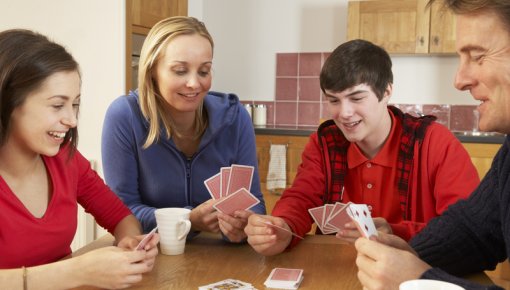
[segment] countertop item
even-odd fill
[[[269,125],[265,126],[254,126],[256,134],[267,135],[301,136],[308,136],[317,130],[317,127],[309,126],[288,126]],[[482,132],[460,131],[455,131],[454,134],[462,143],[473,143],[496,144],[502,144],[506,137],[506,135],[492,132]]]

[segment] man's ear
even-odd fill
[[[390,99],[392,95],[393,85],[392,83],[389,83],[384,93],[382,101],[388,104]]]

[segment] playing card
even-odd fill
[[[300,269],[299,269],[277,268],[274,268],[269,276],[269,280],[288,281],[296,283],[298,282],[304,270]]]
[[[222,197],[226,196],[228,184],[229,184],[230,172],[231,168],[229,167],[221,167],[220,171],[221,177],[221,183],[220,181],[221,187],[221,197]]]
[[[213,199],[220,199],[221,197],[221,173],[217,173],[204,181],[205,186]]]
[[[318,206],[320,207],[311,208],[308,210],[313,219],[316,224],[321,230],[323,232],[324,232],[323,229],[324,215],[325,207],[323,206]]]
[[[139,250],[143,250],[145,247],[150,241],[156,232],[157,228],[157,226],[149,232],[139,243],[135,249],[135,251]]]
[[[229,289],[236,290],[245,290],[254,289],[252,285],[249,283],[243,282],[239,280],[231,279],[227,279],[221,281],[199,287],[199,290],[231,290]]]
[[[237,210],[247,210],[254,206],[260,202],[256,197],[244,188],[242,188],[237,191],[221,199],[213,205],[214,208],[222,213],[231,215]]]
[[[237,191],[242,188],[244,188],[248,191],[250,191],[253,176],[254,168],[253,166],[240,165],[236,164],[232,164],[230,171],[229,180],[227,188],[226,195],[227,196]]]
[[[270,226],[279,230],[285,231],[285,232],[289,233],[294,236],[301,239],[305,239],[304,238],[285,228],[271,223],[271,222],[268,221],[264,223]]]
[[[368,238],[373,235],[378,236],[377,231],[371,216],[368,206],[365,204],[350,204],[346,210],[347,212],[355,223],[357,227],[360,232],[364,237]]]
[[[346,210],[347,206],[350,204],[336,203],[334,206],[332,211],[327,221],[326,220],[326,225],[329,225],[333,227],[338,231],[344,229],[345,224],[352,221],[350,216],[349,215]]]
[[[303,269],[275,268],[271,272],[269,276],[264,283],[265,286],[269,288],[288,289],[297,289],[303,278]]]

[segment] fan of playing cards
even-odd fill
[[[303,279],[303,270],[301,269],[277,268],[274,268],[264,283],[265,286],[269,288],[286,289],[298,289],[300,284]]]
[[[222,167],[219,173],[216,174],[204,181],[204,183],[212,198],[218,201],[212,206],[217,210],[223,213],[232,215],[237,210],[247,210],[259,203],[260,201],[250,192],[254,169],[254,167],[244,165],[232,164],[232,167]]]
[[[358,229],[362,236],[368,238],[373,235],[377,236],[377,231],[371,216],[369,208],[366,204],[342,203],[338,202],[334,204],[329,204],[309,209],[309,212],[315,222],[322,232],[324,234],[332,234],[344,229],[344,225],[349,222],[353,221]]]

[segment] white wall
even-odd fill
[[[42,1],[30,0],[1,0],[0,17],[0,30],[15,28],[25,28],[38,31],[66,47],[80,64],[82,75],[82,93],[79,123],[79,149],[87,158],[97,160],[101,164],[100,143],[103,119],[107,107],[113,99],[124,92],[125,80],[125,0],[111,0],[107,1],[99,0],[46,0]]]
[[[329,52],[346,40],[347,16],[347,0],[189,0],[189,15],[194,16],[204,21],[215,41],[214,74],[213,89],[223,91],[237,93],[241,99],[267,101],[274,100],[275,84],[275,54],[279,52]],[[429,56],[392,56],[394,67],[394,91],[392,102],[396,103],[439,104],[475,104],[469,94],[457,92],[453,87],[453,76],[456,70],[457,60],[454,56],[445,57]]]

